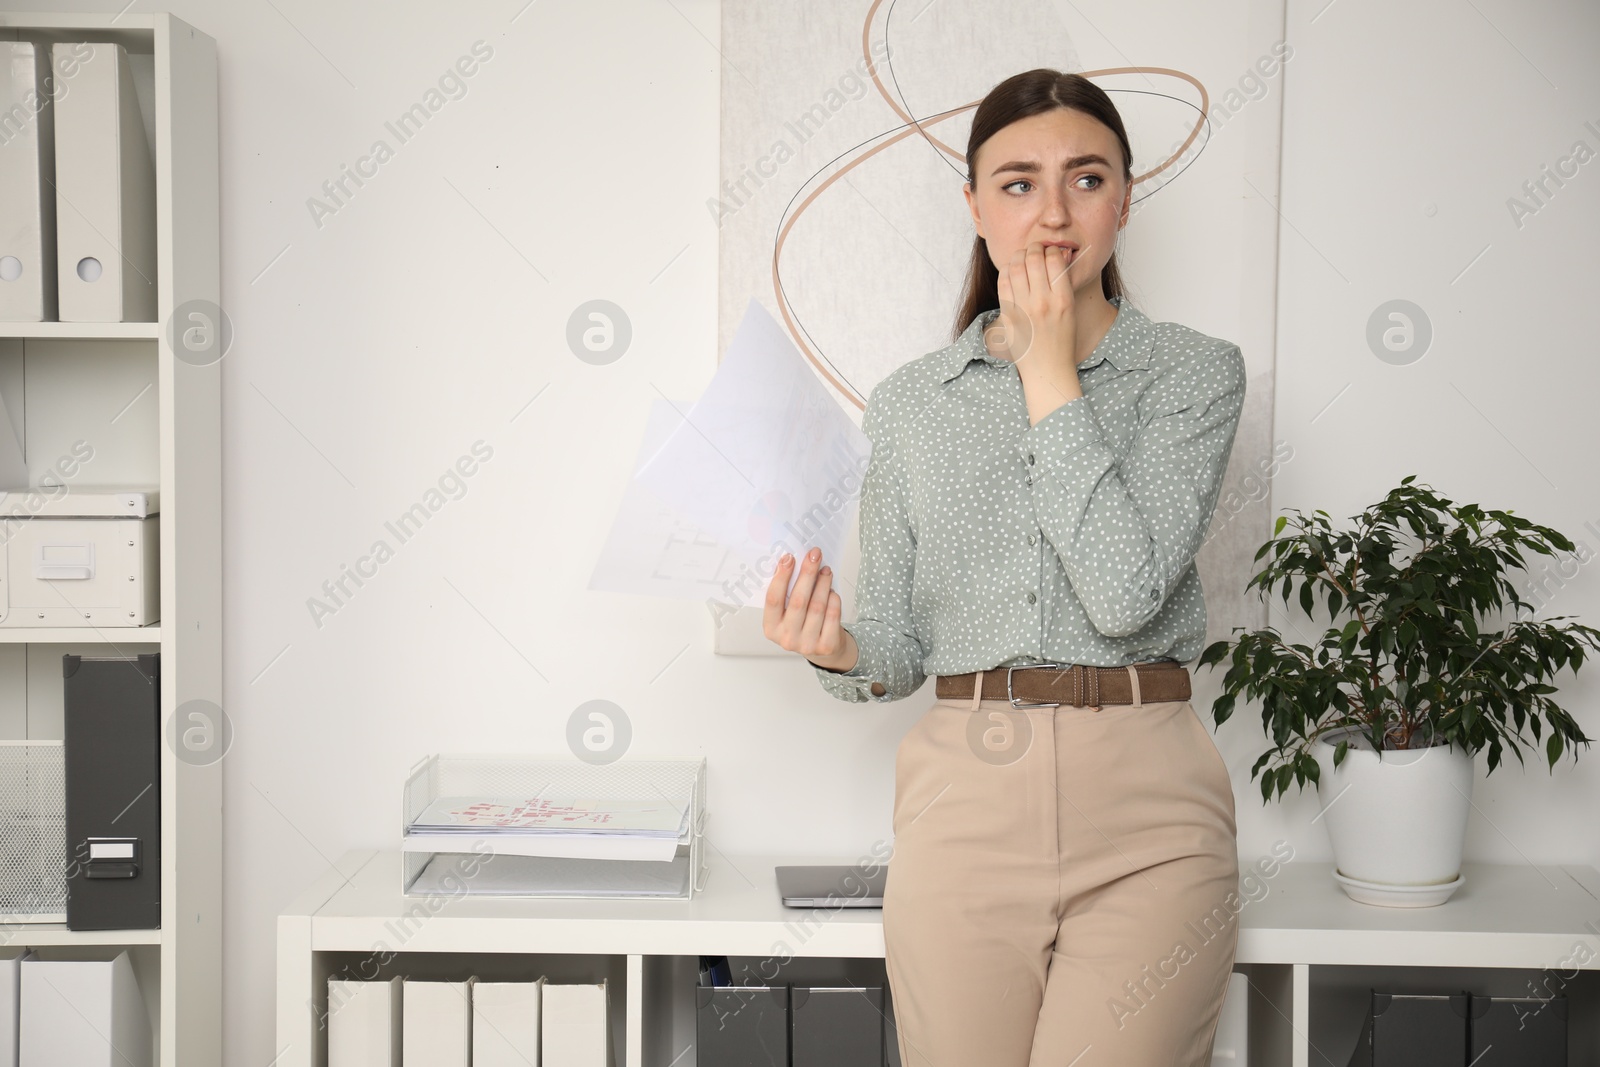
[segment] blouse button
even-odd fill
[[[1027,599],[1030,604],[1036,603],[1037,599],[1036,594],[1032,592],[1028,592]]]
[[[1036,538],[1034,534],[1030,533],[1027,538],[1027,542],[1030,546],[1036,544]]]

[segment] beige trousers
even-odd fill
[[[883,911],[887,969],[903,1067],[1206,1067],[1236,948],[1239,907],[1234,795],[1229,773],[1204,723],[1188,701],[1080,707],[1015,709],[1005,700],[939,700],[906,734],[897,751],[893,826],[896,844],[888,869]]]

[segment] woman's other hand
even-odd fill
[[[831,587],[831,568],[822,564],[820,548],[812,548],[806,555],[791,591],[789,585],[794,569],[794,557],[786,553],[779,562],[768,588],[764,604],[763,627],[765,636],[787,651],[798,653],[817,666],[838,672],[849,671],[857,663],[858,651],[854,638],[840,624],[842,605],[839,595]]]

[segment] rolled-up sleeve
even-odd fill
[[[860,658],[851,670],[840,673],[812,665],[824,689],[836,698],[851,702],[885,702],[902,699],[917,691],[927,679],[923,668],[925,653],[913,623],[912,596],[916,539],[905,502],[904,470],[894,444],[892,428],[884,423],[878,387],[874,389],[864,412],[862,428],[873,448],[863,483],[860,507],[860,570],[855,594],[856,619],[841,626],[855,638]],[[881,695],[872,693],[874,683],[885,689]]]
[[[1196,555],[1208,531],[1243,406],[1247,376],[1240,348],[1230,343],[1165,376],[1151,387],[1147,398],[1154,413],[1140,428],[1125,457],[1121,460],[1086,397],[1074,397],[1019,436],[1018,448],[1029,467],[1033,502],[1041,530],[1058,555],[1068,579],[1096,630],[1112,638],[1135,633],[1153,619]]]

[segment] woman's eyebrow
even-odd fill
[[[1042,168],[1038,161],[1029,160],[1025,161],[1014,161],[1003,164],[991,172],[991,176],[1010,171],[1025,173],[1038,173]],[[1063,166],[1062,170],[1071,170],[1082,166],[1095,164],[1110,167],[1109,161],[1097,154],[1084,154],[1067,159]]]

